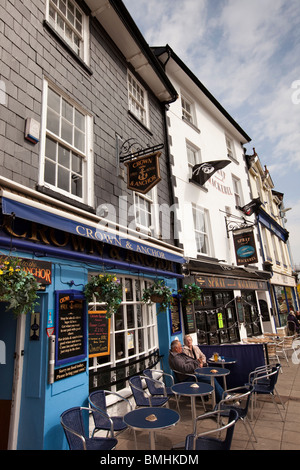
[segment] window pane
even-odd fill
[[[72,170],[77,173],[81,175],[82,173],[82,158],[79,156],[73,153],[72,156]]]
[[[50,88],[48,90],[48,107],[49,107],[55,111],[56,113],[60,114],[60,96]]]
[[[82,132],[81,132],[76,129],[74,131],[74,146],[81,151],[84,152],[85,148],[85,134]]]
[[[70,151],[63,146],[59,144],[58,149],[58,163],[61,165],[65,166],[66,168],[70,168]]]
[[[71,193],[76,196],[81,197],[82,197],[82,178],[75,174],[72,174],[71,179]]]
[[[52,110],[48,108],[47,113],[47,129],[51,132],[57,135],[59,135],[59,121],[60,119],[58,114],[57,114]]]
[[[134,328],[135,324],[134,319],[134,309],[133,305],[127,305],[127,327],[130,328]]]
[[[44,178],[46,183],[48,183],[52,185],[55,185],[55,171],[56,167],[53,163],[46,159],[45,162],[45,176]]]
[[[46,149],[45,153],[47,157],[55,161],[56,161],[56,151],[57,145],[56,147],[56,142],[48,137],[46,139]]]
[[[124,322],[123,307],[121,306],[114,315],[115,323],[115,328],[116,330],[120,330],[124,329]]]
[[[69,186],[69,172],[65,169],[59,166],[58,169],[58,181],[57,186],[61,189],[67,191],[68,193],[70,189]]]
[[[73,128],[72,124],[67,121],[63,119],[62,122],[61,136],[64,140],[72,145],[73,143]]]

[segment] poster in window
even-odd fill
[[[111,354],[110,353],[110,318],[106,318],[106,311],[88,311],[89,336],[89,358],[107,355]]]
[[[173,296],[170,307],[170,316],[171,334],[173,335],[181,332],[182,330],[181,321],[180,302],[177,296]]]
[[[197,328],[196,327],[196,322],[194,304],[188,304],[190,305],[183,306],[183,311],[184,315],[183,315],[185,326],[185,330],[186,334],[190,334],[196,332]]]
[[[56,322],[55,329],[56,343],[55,347],[56,359],[56,365],[61,365],[81,360],[86,358],[86,324],[85,303],[85,299],[81,291],[56,291]]]

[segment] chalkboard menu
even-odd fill
[[[88,311],[89,337],[89,357],[94,357],[106,355],[110,355],[110,319],[106,318],[106,311]]]
[[[177,296],[173,296],[171,303],[170,314],[170,315],[171,335],[182,332],[180,313],[180,304],[179,300]]]
[[[85,301],[83,296],[73,291],[66,292],[58,291],[56,295],[56,365],[59,365],[73,362],[82,359],[86,357],[86,341],[85,308]]]
[[[195,305],[191,304],[183,307],[184,315],[185,330],[186,334],[188,334],[196,332],[196,323],[194,306]]]

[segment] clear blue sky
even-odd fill
[[[154,47],[169,44],[176,53],[240,125],[252,139],[247,149],[250,154],[255,146],[262,164],[268,167],[277,191],[284,193],[285,207],[293,207],[288,213],[286,227],[290,234],[290,241],[294,263],[300,265],[300,0],[122,0],[149,44]]]

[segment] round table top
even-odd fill
[[[171,409],[162,407],[147,407],[143,408],[139,408],[131,411],[124,416],[124,422],[128,425],[133,428],[141,429],[145,429],[149,430],[168,427],[174,425],[178,422],[180,418],[179,414],[175,411]]]
[[[187,396],[195,396],[206,395],[212,393],[214,389],[210,384],[199,382],[181,382],[172,386],[171,388],[174,393]]]
[[[222,364],[234,364],[238,361],[236,359],[228,357],[221,356],[222,359],[219,359],[216,361],[212,358],[207,359],[208,364],[209,363]]]
[[[221,367],[216,368],[212,367],[205,367],[201,368],[197,368],[195,371],[196,374],[201,375],[213,377],[216,376],[221,376],[228,375],[230,372],[230,370],[225,368],[219,368]]]

